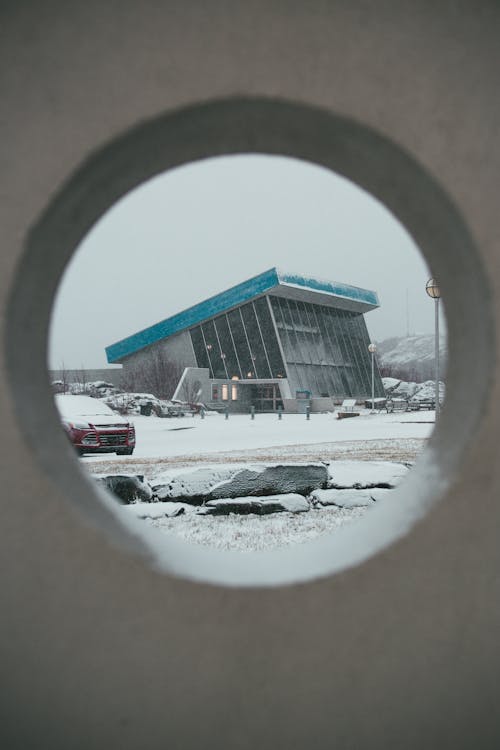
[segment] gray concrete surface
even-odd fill
[[[498,92],[500,6],[494,2],[334,1],[272,2],[72,2],[16,3],[5,0],[0,7],[1,211],[2,445],[1,604],[2,687],[0,737],[4,748],[357,748],[497,748],[500,740],[497,698],[499,655],[499,385],[497,352],[500,291],[498,240],[499,111]],[[49,308],[60,274],[80,237],[111,202],[140,181],[168,167],[207,155],[254,150],[309,158],[346,174],[379,197],[406,225],[424,251],[445,294],[450,340],[448,400],[428,453],[405,490],[408,509],[421,502],[423,517],[381,526],[382,516],[360,534],[375,556],[337,559],[327,545],[312,545],[294,558],[313,580],[289,570],[290,559],[274,559],[276,574],[264,580],[270,558],[252,558],[253,574],[244,558],[227,557],[233,580],[224,580],[220,559],[174,552],[153,569],[154,552],[130,527],[119,524],[109,502],[99,499],[58,431],[45,368]],[[189,567],[202,562],[202,573]]]

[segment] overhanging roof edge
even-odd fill
[[[379,298],[375,291],[338,282],[333,282],[328,280],[288,273],[280,269],[276,269],[280,285],[288,285],[319,292],[341,298],[359,302],[372,307],[379,307]]]
[[[279,284],[277,271],[274,267],[262,273],[190,307],[183,311],[161,321],[105,348],[108,363],[114,363],[151,345],[162,339],[180,332],[265,292],[270,290]]]
[[[281,287],[297,288],[304,293],[308,292],[348,301],[359,305],[359,311],[366,312],[379,306],[378,294],[373,291],[336,282],[288,273],[274,267],[264,272],[226,290],[117,342],[105,348],[107,359],[110,364],[115,363],[163,339],[183,331],[260,295]]]

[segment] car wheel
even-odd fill
[[[134,450],[134,448],[128,448],[126,449],[121,449],[116,451],[116,455],[132,455]]]

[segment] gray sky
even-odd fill
[[[275,265],[288,270],[372,289],[379,293],[381,307],[365,316],[370,336],[375,340],[407,334],[407,297],[410,333],[431,333],[434,329],[434,305],[425,292],[425,284],[430,275],[422,256],[405,229],[377,200],[350,182],[321,167],[293,159],[270,156],[244,155],[209,159],[172,170],[135,189],[111,208],[83,240],[64,276],[54,306],[50,342],[49,367],[94,368],[107,366],[104,347]]]

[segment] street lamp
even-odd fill
[[[437,282],[433,277],[426,283],[426,292],[435,302],[435,414],[437,419],[439,415],[440,406],[439,401],[439,381],[440,377],[439,344],[439,301],[441,296],[440,289]]]
[[[372,408],[370,413],[373,414],[375,413],[374,404],[374,356],[377,348],[374,343],[370,343],[368,347],[368,351],[370,352],[371,356],[371,387],[372,397],[371,404]]]

